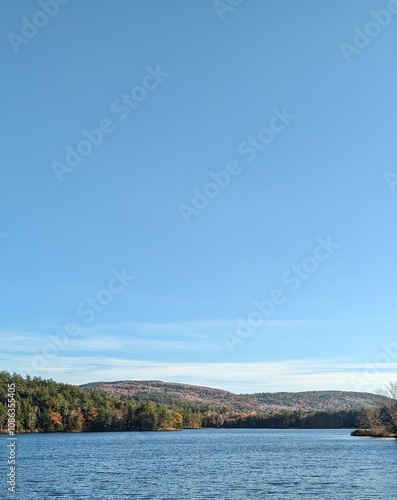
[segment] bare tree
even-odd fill
[[[361,412],[360,419],[360,425],[364,428],[372,431],[377,433],[382,431],[384,427],[382,419],[382,410],[380,407],[368,406],[370,407],[363,408]]]
[[[397,401],[397,381],[392,381],[383,388],[378,388],[375,392],[375,393],[390,399]]]
[[[383,388],[378,388],[375,392],[380,395],[384,397],[383,405],[381,409],[382,413],[382,420],[384,421],[391,432],[397,433],[397,381],[392,381]]]

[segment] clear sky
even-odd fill
[[[205,385],[241,392],[330,389],[371,390],[397,377],[396,234],[397,182],[396,109],[397,8],[394,1],[256,0],[145,0],[0,1],[2,74],[2,150],[0,244],[1,287],[1,369],[75,383],[100,380],[153,379]]]

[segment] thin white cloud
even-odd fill
[[[391,363],[375,373],[371,373],[371,363],[356,363],[345,358],[313,359],[284,360],[280,361],[231,363],[170,363],[147,361],[139,361],[117,358],[80,356],[74,357],[61,356],[52,360],[45,369],[36,372],[32,370],[29,357],[23,360],[21,367],[28,373],[65,382],[80,384],[94,381],[137,380],[159,380],[209,386],[237,392],[325,390],[348,390],[371,391],[395,378],[397,363]],[[12,370],[16,369],[15,363]]]
[[[173,353],[211,352],[215,355],[225,348],[222,339],[222,332],[234,330],[238,320],[214,320],[160,323],[126,322],[95,326],[83,329],[81,334],[71,338],[67,346],[58,350],[57,355],[46,357],[46,362],[40,368],[32,361],[43,352],[51,353],[49,328],[36,329],[29,331],[25,328],[0,330],[1,348],[3,358],[2,369],[53,378],[57,380],[78,384],[98,380],[139,379],[143,380],[156,379],[167,381],[175,381],[221,388],[237,392],[334,389],[371,391],[396,377],[397,363],[379,363],[363,362],[354,358],[320,358],[251,362],[200,362],[196,360],[188,362],[164,362]],[[267,321],[265,327],[277,329],[281,332],[322,327],[323,323],[307,320]],[[52,331],[54,335],[63,329],[59,328]],[[157,361],[160,352],[162,360]]]
[[[119,351],[132,353],[155,350],[190,351],[213,351],[226,350],[222,335],[227,332],[234,334],[237,328],[238,320],[219,319],[215,320],[158,323],[148,322],[126,322],[82,327],[80,334],[69,338],[67,345],[62,349],[63,353],[91,351],[96,353],[100,352]],[[64,337],[64,327],[42,327],[28,331],[24,328],[10,330],[4,329],[0,331],[0,341],[3,353],[12,352],[40,352],[49,344],[53,343],[52,339],[58,335]],[[308,320],[280,320],[278,321],[266,321],[262,327],[256,329],[257,333],[268,332],[275,329],[287,332],[292,330],[312,328],[320,323]]]
[[[123,322],[89,327],[87,331],[94,331],[98,333],[104,332],[123,333],[137,333],[148,335],[163,334],[181,334],[185,335],[210,334],[222,333],[226,331],[235,332],[240,319],[215,319],[213,320],[183,321],[158,323],[150,322]],[[325,324],[317,321],[307,320],[270,320],[264,322],[262,327],[257,329],[276,328],[291,329],[312,327]]]

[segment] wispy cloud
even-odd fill
[[[139,361],[116,357],[92,356],[62,356],[50,363],[48,367],[40,373],[34,373],[43,377],[50,377],[60,381],[78,384],[95,381],[136,380],[158,380],[180,382],[220,388],[234,392],[289,391],[316,390],[357,390],[352,383],[352,374],[365,380],[365,374],[370,365],[345,358],[303,359],[257,362],[217,363],[168,363],[145,360]],[[393,363],[380,373],[380,377],[374,386],[369,383],[364,384],[359,390],[372,391],[381,384],[390,382],[397,368],[397,363]],[[22,365],[30,360],[26,358],[20,360]]]
[[[56,355],[48,357],[46,364],[39,369],[32,362],[33,357],[42,351],[49,341],[50,336],[62,331],[60,327],[38,326],[31,329],[19,328],[0,330],[0,339],[3,358],[2,369],[57,379],[56,380],[79,384],[97,380],[111,381],[123,379],[158,380],[181,382],[221,388],[235,392],[320,390],[326,389],[357,390],[357,379],[361,390],[373,391],[376,387],[392,380],[397,367],[397,362],[378,366],[376,379],[367,376],[374,366],[354,357],[338,358],[334,357],[295,359],[261,358],[259,352],[249,353],[249,357],[238,361],[225,357],[222,335],[225,331],[234,329],[238,320],[220,319],[214,320],[157,323],[153,322],[124,322],[91,326],[83,329],[80,334],[71,338],[65,348],[58,351]],[[321,328],[323,323],[307,320],[284,320],[280,321],[267,321],[265,331],[281,333]]]
[[[215,351],[224,350],[222,336],[226,331],[234,332],[238,323],[238,319],[219,319],[217,320],[187,321],[158,323],[150,322],[124,322],[91,326],[83,328],[80,334],[71,338],[67,346],[63,349],[63,353],[89,351],[94,353],[114,351],[131,353],[161,350],[184,351]],[[48,343],[52,336],[62,331],[63,327],[45,326],[32,328],[29,332],[26,328],[0,330],[0,341],[3,353],[12,352],[35,352]],[[278,321],[268,321],[262,329],[267,332],[277,330],[288,331],[311,328],[319,324],[317,322],[306,320],[282,320]]]
[[[193,335],[199,333],[211,334],[235,329],[238,324],[239,319],[212,319],[208,320],[186,321],[164,322],[159,323],[151,322],[120,322],[92,327],[97,333],[110,331],[124,333],[140,333],[148,335],[159,334],[174,334]],[[287,328],[285,329],[298,328],[319,325],[320,322],[309,320],[286,320],[270,321],[265,321],[265,327],[272,328]]]

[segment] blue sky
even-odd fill
[[[396,32],[397,17],[393,2],[378,1],[256,0],[229,3],[203,0],[92,1],[55,3],[4,0],[0,3],[2,71],[3,149],[0,189],[2,214],[0,232],[2,369],[79,384],[96,380],[155,379],[213,386],[239,392],[321,389],[371,390],[394,378],[397,365],[395,233],[393,222],[397,201],[397,152],[395,144]],[[266,317],[253,305],[274,299]]]

